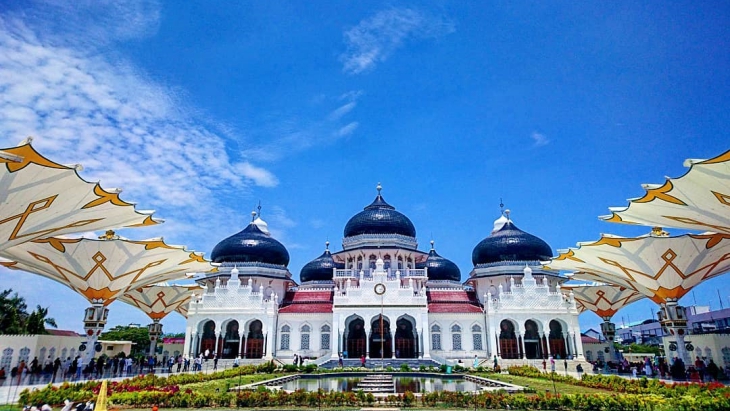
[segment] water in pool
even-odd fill
[[[475,383],[458,378],[437,378],[415,377],[400,377],[394,376],[396,392],[401,393],[408,391],[412,392],[455,391],[462,391],[473,392],[477,387]],[[356,391],[358,383],[363,377],[338,377],[334,378],[324,377],[320,379],[314,378],[302,378],[286,383],[281,387],[285,390],[292,391],[299,389],[309,391],[315,391],[320,388],[326,391]]]

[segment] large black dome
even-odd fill
[[[263,232],[255,223],[251,223],[244,230],[225,239],[218,243],[214,248],[211,254],[211,258],[214,263],[233,263],[254,262],[278,265],[286,267],[290,259],[289,253],[281,243],[269,235]]]
[[[481,241],[474,249],[472,255],[472,259],[474,266],[499,262],[512,261],[546,261],[552,258],[552,251],[550,246],[546,242],[539,238],[523,231],[516,227],[511,221],[507,221],[503,226]]]
[[[374,201],[361,212],[352,217],[345,226],[344,233],[345,238],[365,234],[396,234],[416,238],[416,233],[415,228],[411,221],[403,214],[395,210],[394,207],[385,202],[380,193],[380,186],[378,186],[378,194]]]
[[[302,283],[312,281],[332,281],[333,277],[333,268],[344,268],[344,264],[339,264],[335,262],[328,248],[327,248],[322,255],[306,264],[302,269],[300,273],[300,280]]]
[[[440,256],[435,250],[432,243],[432,247],[425,262],[416,264],[416,267],[420,269],[427,268],[428,280],[438,280],[461,281],[461,274],[460,270],[456,264],[449,260]]]

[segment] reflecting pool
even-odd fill
[[[479,388],[476,383],[456,377],[415,377],[397,376],[393,375],[396,393],[403,393],[407,391],[413,392],[454,391],[462,391],[473,392]],[[327,377],[317,378],[317,376],[303,376],[299,379],[287,382],[281,385],[281,388],[288,391],[294,391],[300,389],[308,391],[316,391],[319,387],[325,391],[356,391],[363,388],[357,386],[366,376],[343,377]]]

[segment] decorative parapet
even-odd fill
[[[421,269],[408,269],[408,268],[400,270],[392,268],[383,269],[388,279],[393,280],[404,277],[427,278],[427,268]],[[334,269],[334,278],[343,278],[366,279],[372,279],[376,269],[366,269],[362,270],[348,269]]]
[[[278,306],[278,296],[274,293],[270,298],[266,299],[262,284],[255,288],[250,277],[244,285],[238,278],[231,278],[227,284],[223,284],[217,279],[215,288],[209,286],[204,294],[190,303],[189,314],[196,314],[223,309],[228,310],[235,309],[264,311],[264,313],[276,311]]]
[[[334,307],[341,306],[356,306],[371,305],[376,306],[382,304],[386,306],[401,306],[408,305],[425,307],[427,303],[425,288],[418,286],[410,276],[407,282],[401,283],[401,276],[395,275],[393,271],[384,269],[382,259],[377,259],[375,270],[370,271],[371,275],[355,278],[356,282],[349,277],[342,288],[336,288],[333,301]],[[383,284],[385,288],[385,293],[379,296],[375,291],[376,284]]]
[[[397,234],[363,234],[350,237],[345,237],[342,242],[343,249],[346,250],[370,246],[383,247],[391,247],[411,249],[416,250],[418,245],[416,238]]]
[[[522,279],[522,284],[515,284],[514,278],[510,278],[510,291],[504,291],[504,287],[501,283],[498,288],[498,293],[495,297],[489,293],[485,296],[486,308],[488,313],[503,311],[532,311],[538,309],[545,311],[553,311],[568,312],[578,314],[574,297],[572,293],[566,298],[561,292],[560,286],[558,285],[555,292],[550,291],[550,288],[545,277],[538,283],[536,279],[532,276],[532,269],[525,267],[523,271],[524,275]]]

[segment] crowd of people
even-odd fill
[[[179,372],[202,371],[204,365],[209,359],[213,370],[217,370],[218,358],[215,353],[207,352],[193,358],[181,355],[171,356],[163,356],[161,360],[155,356],[143,356],[135,357],[129,356],[101,357],[92,359],[86,364],[81,356],[53,359],[49,356],[42,362],[36,357],[27,363],[23,360],[9,370],[4,367],[0,367],[0,384],[27,385],[50,383],[58,381],[78,381],[105,377],[109,378],[129,376],[147,372],[164,371],[170,373]]]
[[[680,357],[675,357],[668,360],[664,357],[656,356],[652,358],[645,356],[641,362],[630,362],[625,358],[620,361],[612,361],[606,362],[601,360],[592,362],[594,373],[609,372],[615,372],[619,374],[631,374],[635,379],[641,376],[650,377],[658,377],[664,379],[671,379],[677,381],[682,381],[705,382],[723,380],[730,377],[730,366],[723,370],[715,363],[713,359],[703,359],[697,356],[693,363],[687,364]]]

